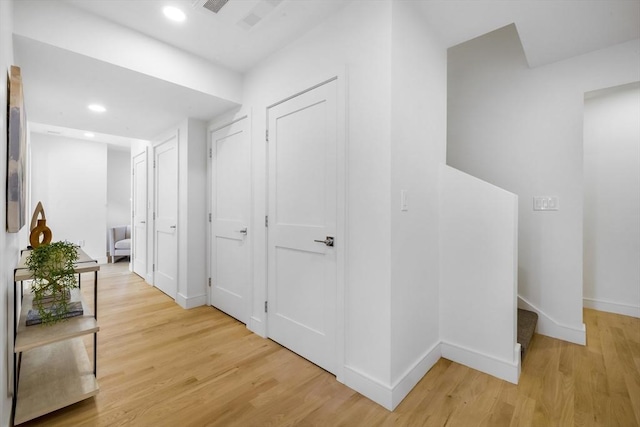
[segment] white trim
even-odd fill
[[[640,318],[640,306],[636,305],[610,301],[588,298],[583,298],[583,306],[586,308],[612,313],[629,316],[633,317]]]
[[[266,330],[266,326],[264,322],[260,319],[254,316],[251,316],[247,325],[247,328],[252,332],[258,335],[263,338],[267,338]]]
[[[189,309],[201,306],[207,305],[207,295],[205,294],[197,296],[191,297],[185,297],[182,293],[178,292],[176,299],[177,304],[181,306],[181,307],[185,309]]]
[[[512,361],[505,360],[464,347],[456,344],[442,341],[441,346],[442,357],[452,361],[491,375],[500,379],[516,384],[518,383],[521,366],[521,362],[519,353],[520,349],[520,345],[516,344],[514,351],[514,357]]]
[[[226,112],[214,118],[207,123],[207,131],[208,133],[217,131],[218,130],[234,123],[249,115],[251,109],[243,106],[234,109]]]
[[[387,409],[391,411],[393,410],[393,403],[392,390],[389,386],[384,384],[380,381],[350,366],[344,366],[344,384],[354,390]]]
[[[336,73],[337,85],[336,105],[337,109],[337,139],[338,149],[336,155],[337,187],[336,197],[337,201],[336,231],[343,239],[342,245],[338,245],[336,263],[336,332],[335,336],[336,342],[336,379],[342,383],[345,369],[346,337],[346,281],[348,265],[347,255],[348,243],[348,234],[346,229],[348,222],[348,202],[349,198],[348,189],[348,135],[348,70],[346,66]]]
[[[407,396],[416,385],[437,362],[441,357],[441,343],[438,343],[433,346],[410,368],[406,371],[392,387],[391,403],[393,409]]]
[[[437,343],[427,350],[424,355],[397,380],[394,384],[390,386],[352,367],[345,366],[344,371],[344,384],[382,406],[388,410],[393,411],[398,405],[411,391],[415,386],[437,362],[441,357],[441,343]]]
[[[518,307],[524,309],[536,312],[538,315],[538,321],[536,331],[537,333],[558,339],[582,345],[586,345],[586,327],[583,322],[581,328],[577,328],[572,326],[566,325],[556,321],[547,314],[519,295],[518,298]]]

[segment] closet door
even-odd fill
[[[154,285],[174,300],[177,295],[178,265],[178,240],[177,236],[178,210],[178,134],[176,133],[160,143],[154,146],[154,173],[155,177],[154,208]]]
[[[245,118],[210,133],[211,203],[212,224],[211,237],[211,282],[210,304],[246,324],[250,315],[250,305],[249,301],[251,277],[251,231],[249,227],[251,191],[251,159],[249,127],[249,118]]]
[[[337,128],[337,84],[334,80],[291,98],[268,109],[269,194],[268,239],[268,336],[274,340],[332,373],[336,373],[337,365],[337,250],[343,243],[343,237],[337,233],[337,197],[338,191],[337,168],[338,139]]]
[[[132,194],[133,199],[132,226],[132,264],[133,272],[146,279],[147,271],[147,208],[148,204],[147,191],[147,150],[135,156],[132,162],[133,175]]]

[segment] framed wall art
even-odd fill
[[[20,68],[16,66],[11,66],[8,82],[8,112],[7,141],[8,145],[7,152],[7,169],[6,204],[7,232],[16,233],[25,225],[26,219],[26,139],[27,135],[26,128],[26,115],[24,105],[23,89]]]

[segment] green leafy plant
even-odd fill
[[[38,311],[43,324],[54,323],[67,318],[69,302],[68,296],[71,290],[78,287],[74,266],[78,258],[78,251],[76,246],[66,241],[62,241],[39,246],[32,250],[26,261],[26,265],[32,272],[34,277],[31,286],[34,297],[33,305]]]

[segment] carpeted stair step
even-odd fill
[[[529,348],[531,340],[535,331],[538,317],[537,313],[522,309],[518,309],[518,324],[517,341],[521,346],[521,360],[523,360],[526,352]]]

